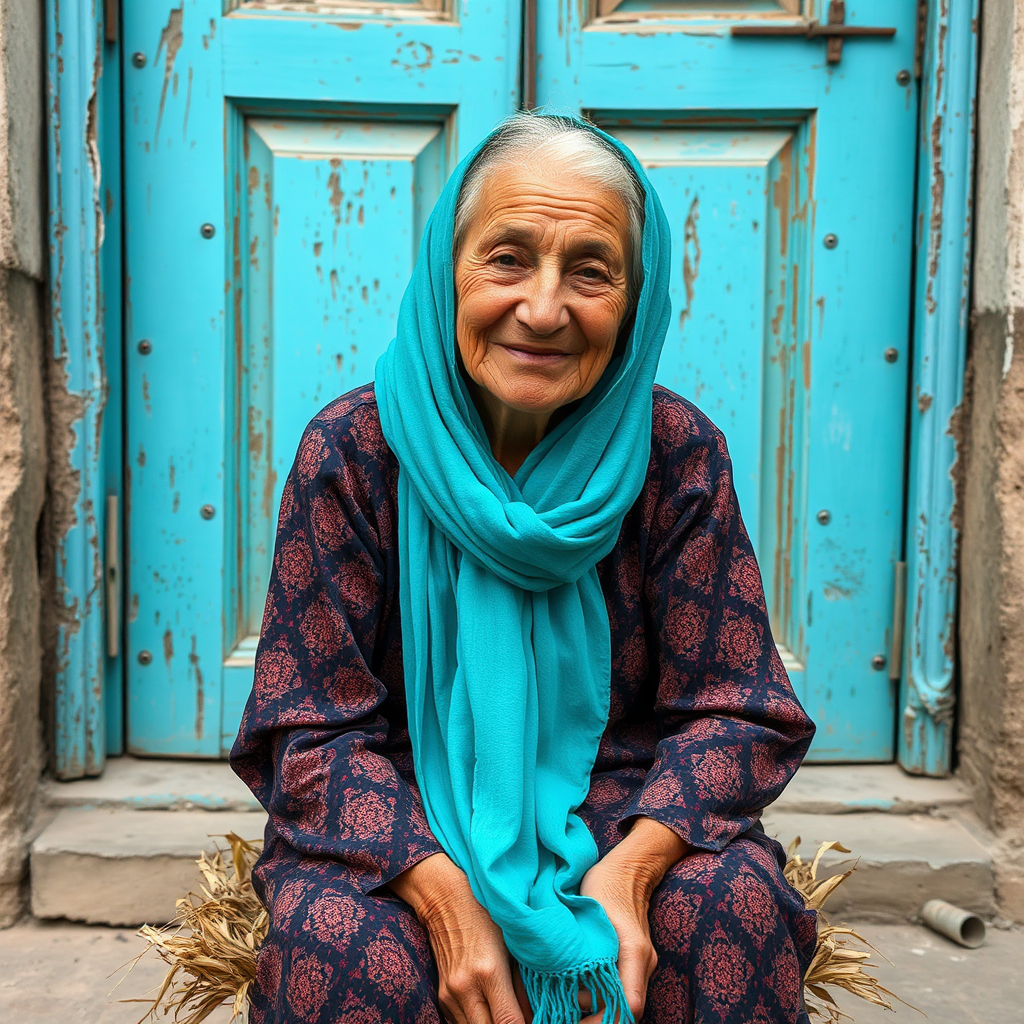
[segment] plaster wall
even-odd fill
[[[40,700],[40,578],[37,553],[37,534],[46,488],[46,443],[42,378],[43,328],[41,281],[43,270],[42,148],[43,128],[42,55],[42,5],[40,0],[0,0],[0,926],[10,923],[22,910],[26,859],[26,835],[41,769]]]
[[[974,294],[966,394],[965,468],[962,480],[962,523],[960,615],[961,696],[959,749],[962,774],[973,788],[981,817],[998,837],[997,894],[1004,914],[1024,922],[1024,435],[1024,0],[983,0],[978,121]]]

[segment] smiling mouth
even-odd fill
[[[530,365],[539,366],[552,365],[569,358],[570,353],[550,350],[540,351],[515,347],[507,344],[501,346],[511,357],[520,362]]]

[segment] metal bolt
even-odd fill
[[[908,86],[912,80],[912,76],[910,71],[906,69],[902,69],[897,73],[896,80],[898,85],[902,87]]]
[[[832,517],[830,511],[826,509],[822,509],[817,513],[816,518],[818,523],[826,527],[831,521]]]
[[[141,340],[138,344],[138,351],[143,355],[147,355],[151,353],[152,349],[152,345],[150,341],[146,340]]]
[[[134,67],[140,69],[146,65],[146,57],[144,53],[140,52],[135,52],[132,56],[131,60]]]
[[[837,247],[839,243],[838,236],[832,233],[824,235],[823,242],[826,249],[833,250]]]
[[[210,520],[215,517],[215,507],[211,504],[206,504],[201,507],[200,513],[203,519]]]
[[[200,231],[201,236],[205,239],[210,239],[214,237],[216,230],[214,224],[206,222],[201,226]]]
[[[895,347],[890,347],[885,350],[884,355],[885,360],[890,363],[894,363],[898,361],[899,353]]]
[[[153,658],[151,652],[147,650],[141,650],[138,654],[137,659],[140,665],[147,666],[152,663]]]
[[[877,671],[883,670],[887,664],[887,660],[885,656],[881,654],[876,654],[871,661],[872,668]]]

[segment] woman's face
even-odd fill
[[[627,275],[629,240],[627,212],[620,198],[563,166],[498,166],[484,180],[474,215],[465,233],[455,266],[458,346],[468,377],[501,403],[519,412],[545,415],[586,395],[596,385],[613,354],[619,329],[627,310]]]

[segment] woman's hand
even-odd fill
[[[636,1021],[642,1018],[648,984],[657,964],[657,957],[651,940],[648,917],[651,896],[667,871],[685,855],[688,845],[667,827],[649,818],[639,818],[627,836],[586,873],[579,892],[600,903],[616,931],[619,942],[618,969],[628,1004]],[[580,1024],[601,1024],[601,1014],[591,1013]],[[593,1011],[588,993],[581,993],[581,1005],[584,1011]]]
[[[391,881],[389,887],[411,906],[426,929],[439,971],[439,1001],[446,1018],[453,1024],[528,1024],[513,984],[510,959],[500,930],[474,896],[464,873],[444,854],[435,854],[413,866]]]

